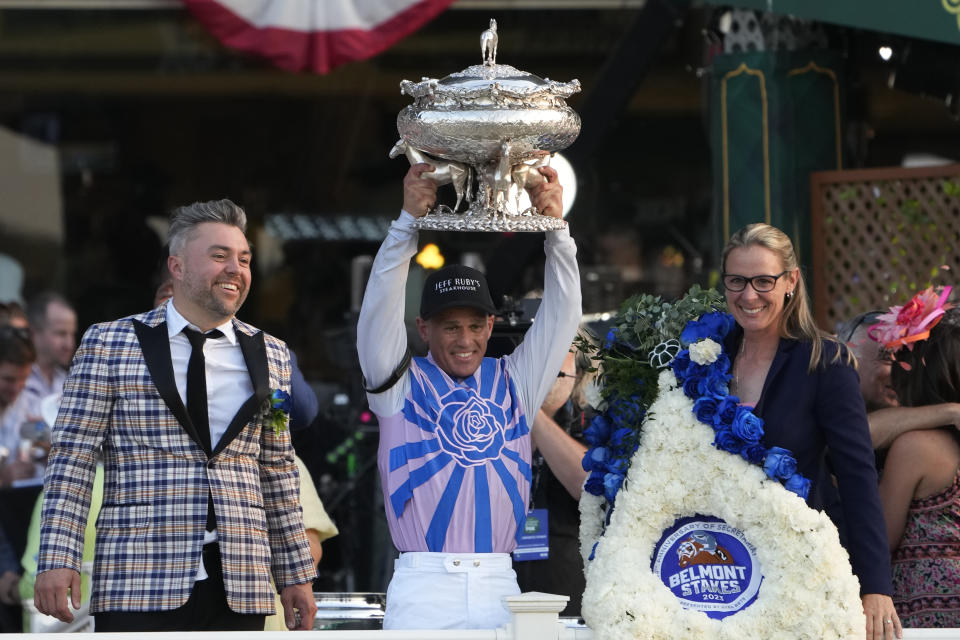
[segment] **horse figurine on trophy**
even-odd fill
[[[464,199],[468,202],[473,202],[471,178],[472,170],[470,166],[456,161],[442,160],[429,156],[425,153],[409,145],[402,138],[394,146],[389,153],[389,157],[393,159],[404,153],[411,165],[424,162],[433,166],[433,171],[422,173],[422,177],[434,180],[438,185],[453,184],[457,198],[454,207],[447,212],[455,214]],[[437,210],[450,209],[445,205],[437,205]]]
[[[484,65],[494,67],[497,53],[498,40],[497,29],[497,24],[495,19],[491,19],[489,28],[481,33],[481,51]]]

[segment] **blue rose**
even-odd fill
[[[292,400],[290,394],[280,388],[274,390],[271,396],[271,404],[273,409],[281,411],[286,414],[289,414],[292,409]]]
[[[686,346],[695,343],[704,338],[709,337],[709,332],[707,326],[696,320],[692,320],[687,323],[682,332],[680,338],[681,344]]]
[[[779,480],[787,480],[796,472],[797,466],[796,460],[792,456],[788,450],[778,447],[771,447],[768,451],[763,463],[764,470],[768,477]]]
[[[686,396],[694,400],[703,395],[699,390],[699,382],[703,379],[701,376],[691,375],[683,381],[683,390]]]
[[[506,420],[503,410],[496,404],[480,397],[471,389],[458,387],[440,399],[436,433],[441,449],[453,457],[456,462],[462,466],[473,466],[483,464],[488,461],[499,459],[505,443],[504,430]]]
[[[596,445],[601,445],[606,444],[610,437],[611,430],[612,426],[604,414],[598,414],[593,418],[588,426],[584,431],[584,438],[589,444]]]
[[[739,406],[739,397],[727,394],[720,402],[717,408],[714,418],[714,427],[725,427],[731,427],[737,414]]]
[[[618,458],[611,460],[607,463],[606,468],[607,472],[619,475],[625,475],[628,467],[628,460],[621,458]]]
[[[784,482],[785,488],[793,492],[805,500],[807,499],[811,485],[811,481],[798,473],[795,473]]]
[[[641,423],[644,415],[644,412],[638,401],[638,396],[634,395],[629,398],[624,398],[616,396],[612,397],[609,401],[609,406],[607,413],[614,426],[619,429],[626,427],[635,427]]]
[[[748,407],[741,406],[736,410],[736,415],[731,426],[732,431],[742,440],[748,443],[755,443],[759,442],[764,433],[763,420],[756,416]]]
[[[745,443],[740,451],[740,455],[750,463],[758,465],[762,463],[767,452],[766,448],[761,443]]]
[[[718,409],[719,401],[715,396],[706,395],[699,398],[694,402],[693,410],[698,420],[704,423],[712,425]]]
[[[604,477],[604,473],[600,471],[593,471],[588,477],[584,486],[584,490],[593,495],[600,496],[604,495],[604,485],[603,481]]]
[[[604,495],[608,501],[613,502],[624,480],[624,476],[620,474],[609,473],[604,476]]]
[[[686,346],[705,338],[709,338],[720,343],[733,326],[733,317],[725,312],[711,312],[701,316],[698,320],[688,322],[681,335],[681,342]]]
[[[725,352],[721,352],[713,363],[709,365],[710,369],[720,374],[726,375],[730,373],[731,365],[730,359]]]
[[[585,471],[603,471],[607,462],[610,457],[610,452],[606,447],[600,446],[596,446],[587,450],[582,465]]]
[[[709,395],[720,397],[728,395],[729,391],[727,384],[727,377],[719,372],[711,371],[708,375],[700,379],[697,388],[700,396]]]
[[[690,358],[688,349],[684,349],[671,361],[670,365],[677,379],[681,381],[681,382],[687,378],[689,374],[690,367],[693,363]]]
[[[739,454],[744,443],[729,429],[720,429],[715,431],[715,437],[713,443],[715,447],[730,453]]]
[[[706,324],[714,332],[715,340],[721,342],[728,334],[733,327],[735,323],[733,316],[729,313],[721,311],[715,311],[704,315],[700,318],[700,322]]]
[[[622,428],[616,429],[610,437],[609,444],[614,447],[620,447],[631,437],[634,432],[633,428],[623,427]]]

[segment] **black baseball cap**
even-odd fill
[[[420,308],[420,318],[427,319],[442,310],[457,307],[468,307],[478,309],[488,314],[495,314],[496,310],[491,297],[485,276],[478,270],[462,265],[449,265],[429,275],[423,287]]]

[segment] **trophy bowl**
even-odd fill
[[[541,231],[563,228],[566,224],[562,219],[541,215],[532,206],[522,210],[520,195],[524,189],[543,179],[537,168],[549,164],[550,155],[571,145],[580,131],[580,117],[566,103],[566,99],[581,89],[577,79],[562,84],[496,62],[497,37],[495,20],[491,20],[489,29],[480,36],[483,63],[439,79],[423,78],[420,82],[401,81],[401,92],[413,98],[413,102],[398,114],[397,126],[400,139],[390,152],[391,159],[403,153],[412,164],[423,161],[434,166],[434,170],[420,175],[441,184],[453,184],[457,197],[455,206],[438,205],[414,224],[419,229],[472,231]]]

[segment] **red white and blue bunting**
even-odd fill
[[[230,48],[264,57],[280,68],[291,71],[308,71],[324,74],[345,63],[369,58],[385,50],[431,20],[448,7],[455,0],[182,0],[187,8],[217,39]]]

